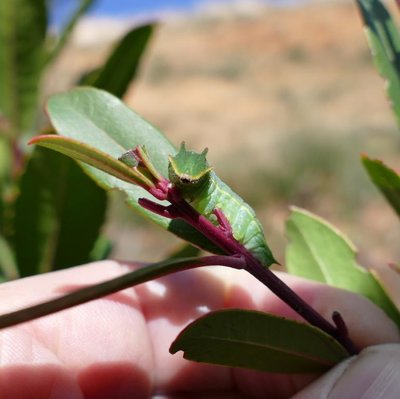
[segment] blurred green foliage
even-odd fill
[[[110,242],[100,233],[107,211],[107,194],[95,183],[71,160],[54,156],[51,152],[40,148],[28,149],[26,145],[27,139],[48,126],[44,125],[39,103],[42,87],[43,76],[62,51],[78,21],[96,0],[81,0],[58,36],[54,36],[48,25],[49,2],[42,0],[1,0],[0,5],[0,233],[0,277],[8,279],[75,265],[104,257],[109,252]],[[80,83],[105,89],[122,98],[137,73],[140,61],[155,27],[151,24],[132,29],[118,43],[102,66],[87,75]],[[58,169],[58,176],[49,172]]]

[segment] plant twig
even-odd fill
[[[228,220],[221,209],[214,209],[214,213],[217,218],[219,225],[215,225],[203,215],[190,205],[182,196],[179,188],[165,178],[155,174],[148,167],[148,170],[155,180],[156,193],[152,193],[155,198],[168,201],[171,205],[165,206],[144,198],[139,199],[139,204],[148,210],[165,217],[173,219],[182,219],[196,229],[228,255],[236,256],[241,255],[244,259],[246,264],[245,269],[266,286],[276,295],[309,323],[330,335],[343,345],[350,354],[357,354],[358,350],[347,334],[347,328],[343,319],[338,317],[338,312],[333,315],[334,324],[327,320],[300,297],[272,272],[269,268],[264,266],[244,245],[234,238],[230,224]],[[142,159],[141,151],[135,150],[139,161],[144,165],[151,161],[147,158]]]
[[[333,318],[336,326],[327,320],[300,297],[268,268],[264,266],[239,242],[233,236],[230,230],[225,225],[225,217],[221,215],[222,211],[218,209],[219,220],[224,222],[222,226],[216,226],[198,212],[187,202],[180,197],[179,190],[175,187],[171,187],[168,193],[168,201],[172,204],[168,207],[170,214],[177,215],[176,217],[184,220],[195,228],[211,241],[226,252],[229,255],[240,255],[244,257],[246,264],[245,269],[266,286],[283,301],[307,321],[314,326],[322,330],[333,337],[344,346],[351,355],[359,353],[359,351],[349,337],[347,333],[347,329],[344,320],[336,316],[340,313],[334,313]]]
[[[215,265],[221,265],[231,267],[237,269],[242,269],[245,265],[243,257],[239,256],[208,256],[204,257],[200,257],[173,259],[143,266],[139,269],[110,280],[73,291],[60,297],[24,308],[23,309],[0,315],[0,329],[9,327],[41,317],[82,304],[139,284],[176,272],[204,266]],[[133,263],[127,262],[122,262],[128,265]]]

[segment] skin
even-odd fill
[[[48,399],[153,398],[291,398],[376,398],[378,391],[386,399],[396,398],[400,389],[400,357],[399,332],[389,318],[369,301],[350,293],[284,274],[280,274],[283,280],[327,318],[335,310],[339,310],[347,324],[352,338],[360,348],[375,345],[340,364],[323,376],[309,375],[279,375],[193,363],[183,359],[181,353],[170,355],[167,348],[184,326],[207,311],[230,307],[251,308],[299,319],[290,309],[247,273],[220,267],[208,267],[175,274],[74,308],[5,330],[0,332],[0,398],[5,399],[11,398]],[[132,268],[113,261],[104,261],[38,276],[31,277],[0,285],[0,313],[17,309],[81,287],[121,275]]]

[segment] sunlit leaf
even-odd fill
[[[292,212],[286,224],[286,230],[289,242],[286,252],[286,267],[290,273],[303,277],[325,283],[329,285],[345,289],[363,295],[380,307],[400,326],[400,314],[396,307],[369,271],[358,264],[356,260],[356,250],[352,243],[339,231],[322,219],[311,213],[301,209],[293,207]]]
[[[98,169],[127,182],[134,184],[146,185],[146,180],[143,180],[139,174],[125,164],[105,153],[83,142],[61,136],[53,135],[44,135],[38,136],[30,140],[30,144],[35,144],[57,151],[74,159],[93,166]]]
[[[161,175],[168,176],[168,155],[175,154],[175,148],[164,135],[115,97],[101,90],[90,88],[79,88],[67,93],[54,96],[48,101],[48,114],[54,127],[60,135],[82,142],[116,159],[128,150],[134,148],[138,145],[144,145],[151,161]],[[155,200],[152,196],[140,187],[123,181],[93,167],[84,165],[85,170],[105,189],[116,189],[124,192],[129,205],[143,215],[180,237],[198,246],[215,253],[221,252],[218,248],[193,228],[180,220],[169,220],[146,210],[138,204],[138,199],[143,197]]]

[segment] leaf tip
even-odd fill
[[[365,160],[369,161],[367,160],[370,160],[370,157],[365,153],[361,153],[360,156],[360,157],[363,161]]]
[[[54,135],[52,134],[43,134],[45,135],[41,135],[35,136],[29,140],[27,144],[30,145],[39,144],[44,140],[45,140],[50,137],[54,138]]]

